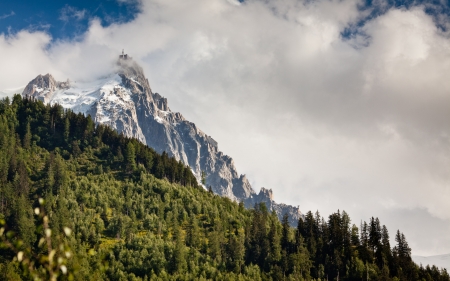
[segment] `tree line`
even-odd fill
[[[12,100],[6,99],[0,101],[0,217],[2,244],[0,255],[0,280],[32,280],[36,278],[62,280],[393,280],[450,280],[447,270],[416,265],[411,259],[411,252],[404,234],[399,231],[395,233],[395,245],[390,246],[390,234],[376,217],[356,226],[345,211],[338,211],[325,218],[318,213],[308,212],[296,228],[290,227],[287,215],[281,220],[262,203],[249,210],[243,205],[203,190],[188,167],[164,153],[160,155],[136,140],[128,138],[103,125],[95,125],[91,118],[65,110],[57,105],[50,106],[34,100],[16,95]]]

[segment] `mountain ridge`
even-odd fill
[[[50,104],[59,103],[65,108],[91,116],[96,123],[107,125],[129,137],[133,137],[153,148],[159,153],[166,152],[190,167],[200,183],[202,172],[206,173],[206,186],[211,186],[214,193],[227,197],[235,201],[243,201],[246,207],[252,207],[257,203],[264,202],[270,210],[275,211],[280,219],[287,212],[291,225],[295,225],[302,215],[298,207],[276,203],[271,190],[262,188],[258,194],[254,191],[245,175],[239,174],[232,158],[219,150],[217,141],[199,129],[196,124],[185,119],[181,113],[171,111],[168,105],[168,100],[159,94],[153,92],[142,68],[133,60],[128,57],[121,56],[117,63],[117,70],[108,76],[89,82],[56,81],[51,74],[39,75],[29,83],[22,92],[22,96],[29,96]]]

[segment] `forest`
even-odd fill
[[[415,264],[411,258],[411,250],[404,234],[398,230],[392,233],[374,216],[356,226],[345,211],[339,210],[325,218],[318,212],[307,212],[296,227],[290,227],[287,216],[281,220],[262,203],[245,210],[243,203],[234,202],[205,190],[198,183],[190,168],[165,153],[160,154],[136,140],[126,137],[103,125],[96,125],[90,117],[67,110],[58,105],[46,105],[38,101],[16,95],[12,99],[4,98],[0,103],[0,280],[393,280],[422,280],[449,281],[450,277],[445,269]],[[395,244],[391,245],[391,235],[395,238]]]

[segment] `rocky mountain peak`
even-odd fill
[[[47,103],[53,104],[57,103],[74,111],[91,115],[95,122],[107,125],[128,136],[136,138],[161,153],[165,152],[189,166],[200,181],[202,173],[206,174],[206,188],[210,186],[215,193],[229,198],[236,201],[242,201],[248,207],[252,207],[257,203],[264,202],[270,210],[275,210],[280,218],[287,212],[295,223],[302,214],[292,206],[274,203],[271,189],[262,188],[259,194],[255,193],[245,175],[240,175],[237,171],[232,158],[224,154],[219,150],[217,141],[200,130],[194,123],[187,120],[181,114],[170,110],[167,99],[157,93],[153,93],[141,66],[127,55],[122,53],[117,62],[117,71],[105,77],[86,82],[58,82],[49,74],[38,76],[29,83],[23,92],[23,95],[33,96]]]
[[[263,187],[262,187],[260,191],[259,196],[266,197],[270,199],[271,200],[273,200],[273,194],[272,189],[267,189]]]
[[[168,108],[168,103],[167,99],[163,97],[157,93],[156,92],[153,96],[155,102],[158,108],[159,109],[163,111],[170,111],[169,106]]]
[[[119,59],[117,62],[118,69],[118,73],[120,76],[129,78],[132,81],[137,83],[144,87],[148,87],[150,90],[150,86],[148,81],[144,74],[144,72],[141,66],[133,60],[129,59],[127,60]]]
[[[45,75],[39,75],[28,84],[25,88],[23,93],[28,96],[36,98],[46,103],[50,101],[52,96],[54,92],[58,86],[58,82],[54,80],[53,75],[47,74]]]
[[[33,81],[35,86],[45,87],[56,86],[57,82],[56,81],[51,74],[47,73],[46,75],[38,75]]]

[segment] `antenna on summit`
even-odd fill
[[[122,49],[122,53],[123,54],[119,55],[119,59],[122,60],[127,60],[132,58],[126,54],[124,54],[124,49]]]

